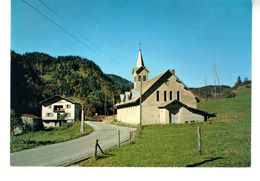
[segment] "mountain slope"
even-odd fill
[[[130,81],[119,76],[112,74],[106,74],[110,79],[111,77],[111,79],[120,90],[124,90],[120,93],[122,93],[126,91],[128,91],[133,87],[133,83]]]
[[[116,102],[119,97],[119,93],[125,90],[127,84],[119,81],[116,82],[104,73],[102,71],[93,61],[77,56],[63,56],[53,57],[47,54],[36,52],[21,54],[11,51],[11,108],[19,115],[23,113],[32,113],[38,115],[40,114],[40,105],[37,103],[41,100],[54,95],[60,95],[79,101],[84,107],[85,111],[89,116],[95,113],[104,114],[104,105],[106,99],[107,111],[105,112],[111,112],[113,107],[113,102]],[[117,79],[123,80],[118,75]]]

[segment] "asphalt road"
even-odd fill
[[[130,136],[129,131],[134,129],[125,127],[117,126],[102,122],[92,122],[86,121],[86,123],[93,127],[94,131],[90,134],[86,136],[80,138],[65,142],[49,145],[39,147],[22,151],[11,153],[10,158],[12,166],[66,166],[82,160],[91,156],[94,155],[94,147],[97,138],[99,140],[99,144],[103,150],[109,149],[118,145],[118,130],[120,130],[120,139],[122,143],[128,140]]]

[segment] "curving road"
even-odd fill
[[[94,146],[97,138],[99,139],[99,143],[102,149],[105,150],[114,147],[118,145],[118,130],[120,130],[120,137],[121,143],[127,141],[130,135],[130,130],[135,130],[132,128],[117,126],[102,122],[94,122],[86,121],[86,123],[93,127],[94,131],[90,134],[86,136],[80,138],[65,142],[49,145],[39,147],[18,152],[11,153],[10,157],[12,166],[66,166],[82,160],[94,155]]]

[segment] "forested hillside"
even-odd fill
[[[15,112],[17,116],[23,113],[32,113],[40,116],[40,108],[39,101],[54,95],[61,95],[81,103],[84,107],[86,114],[90,116],[95,113],[104,114],[104,107],[105,101],[108,112],[112,112],[113,103],[117,101],[120,93],[131,87],[131,82],[124,79],[119,79],[124,81],[118,81],[118,76],[104,74],[100,68],[93,61],[77,56],[63,56],[53,57],[47,54],[35,52],[22,54],[22,55],[12,51],[11,54],[11,107]]]

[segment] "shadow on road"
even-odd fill
[[[204,164],[210,162],[212,162],[219,159],[224,159],[221,157],[214,157],[209,159],[208,159],[201,162],[196,163],[192,164],[189,164],[185,166],[187,167],[196,167]]]

